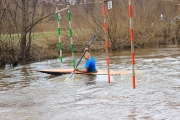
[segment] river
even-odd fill
[[[7,65],[4,69],[0,69],[0,120],[180,120],[180,47],[172,45],[167,47],[157,48],[135,49],[135,70],[140,72],[136,72],[136,88],[132,89],[132,83],[131,74],[114,75],[110,76],[111,80],[109,84],[106,75],[75,75],[69,79],[69,75],[55,76],[43,73],[37,72],[37,70],[46,69],[60,69],[71,68],[71,58],[67,56],[63,58],[63,63],[60,63],[58,59],[54,60],[50,60],[12,67]],[[110,63],[110,70],[131,71],[132,68],[131,63],[131,50],[120,50],[122,51],[111,52],[109,53]],[[97,68],[106,70],[105,52],[93,52],[92,54],[96,60]],[[82,54],[75,54],[76,63],[77,63]],[[78,67],[84,67],[84,59]]]

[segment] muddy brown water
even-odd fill
[[[180,48],[176,46],[169,46],[165,48],[135,49],[135,69],[139,71],[136,75],[136,89],[132,89],[131,74],[125,75],[115,75],[111,76],[111,83],[107,83],[107,75],[74,75],[70,80],[69,75],[55,76],[35,71],[42,69],[71,68],[71,57],[65,57],[62,64],[58,60],[51,60],[14,67],[7,66],[3,69],[0,69],[0,120],[180,120]],[[131,61],[130,50],[125,51],[109,52],[110,62],[110,69],[126,71],[131,71]],[[106,69],[105,53],[101,52],[95,52],[91,54],[96,58],[97,69]],[[76,63],[81,56],[80,54],[75,54]],[[84,67],[84,59],[78,67]]]

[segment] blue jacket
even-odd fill
[[[86,61],[85,68],[89,69],[86,71],[88,72],[96,72],[96,66],[95,59],[92,57],[90,57],[90,59]]]

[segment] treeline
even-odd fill
[[[51,58],[57,58],[59,53],[58,42],[58,36],[56,33],[53,38],[46,36],[46,32],[57,32],[57,22],[55,19],[55,11],[57,6],[59,10],[64,8],[71,4],[69,9],[71,13],[71,17],[74,43],[75,47],[75,51],[79,51],[84,48],[93,33],[98,33],[97,43],[92,46],[92,50],[104,50],[104,37],[103,24],[104,20],[103,13],[103,4],[98,2],[100,0],[77,0],[73,1],[63,0],[10,0],[1,0],[0,3],[0,67],[4,66],[7,64],[17,65],[19,63],[26,63],[28,62]],[[138,48],[163,44],[180,44],[180,7],[176,2],[157,0],[132,0],[133,8],[133,26],[135,33],[135,47],[140,47]],[[107,11],[106,21],[107,23],[107,30],[110,50],[115,50],[119,49],[130,48],[129,21],[128,0],[112,0],[113,4],[113,8]],[[68,30],[69,26],[67,11],[60,12],[61,17],[60,24],[64,34],[61,35],[63,44],[63,51],[70,52],[70,43]],[[35,35],[44,32],[44,37],[42,36],[38,39],[39,41],[37,45],[37,37],[35,40]]]

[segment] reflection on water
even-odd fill
[[[72,78],[69,78],[69,75],[55,76],[43,73],[37,72],[37,70],[44,69],[58,69],[62,68],[65,69],[71,67],[71,61],[70,57],[64,58],[63,64],[58,62],[60,60],[51,60],[14,67],[7,66],[3,69],[0,69],[0,119],[5,120],[13,119],[24,120],[55,120],[64,119],[90,120],[95,119],[102,120],[106,119],[111,120],[154,120],[159,119],[179,120],[180,106],[180,49],[176,46],[170,46],[167,48],[135,49],[135,69],[141,71],[136,73],[136,89],[132,89],[131,74],[115,75],[111,76],[111,83],[107,83],[107,75],[76,75]],[[126,71],[131,71],[131,61],[130,50],[125,51],[117,51],[110,54],[110,69]],[[95,52],[92,54],[96,59],[98,69],[106,69],[105,53]],[[83,60],[79,66],[80,68],[84,67],[85,60]],[[81,55],[78,53],[75,59],[78,61]]]
[[[92,85],[96,83],[95,81],[96,77],[96,75],[86,75],[85,83],[88,87],[88,85]]]

